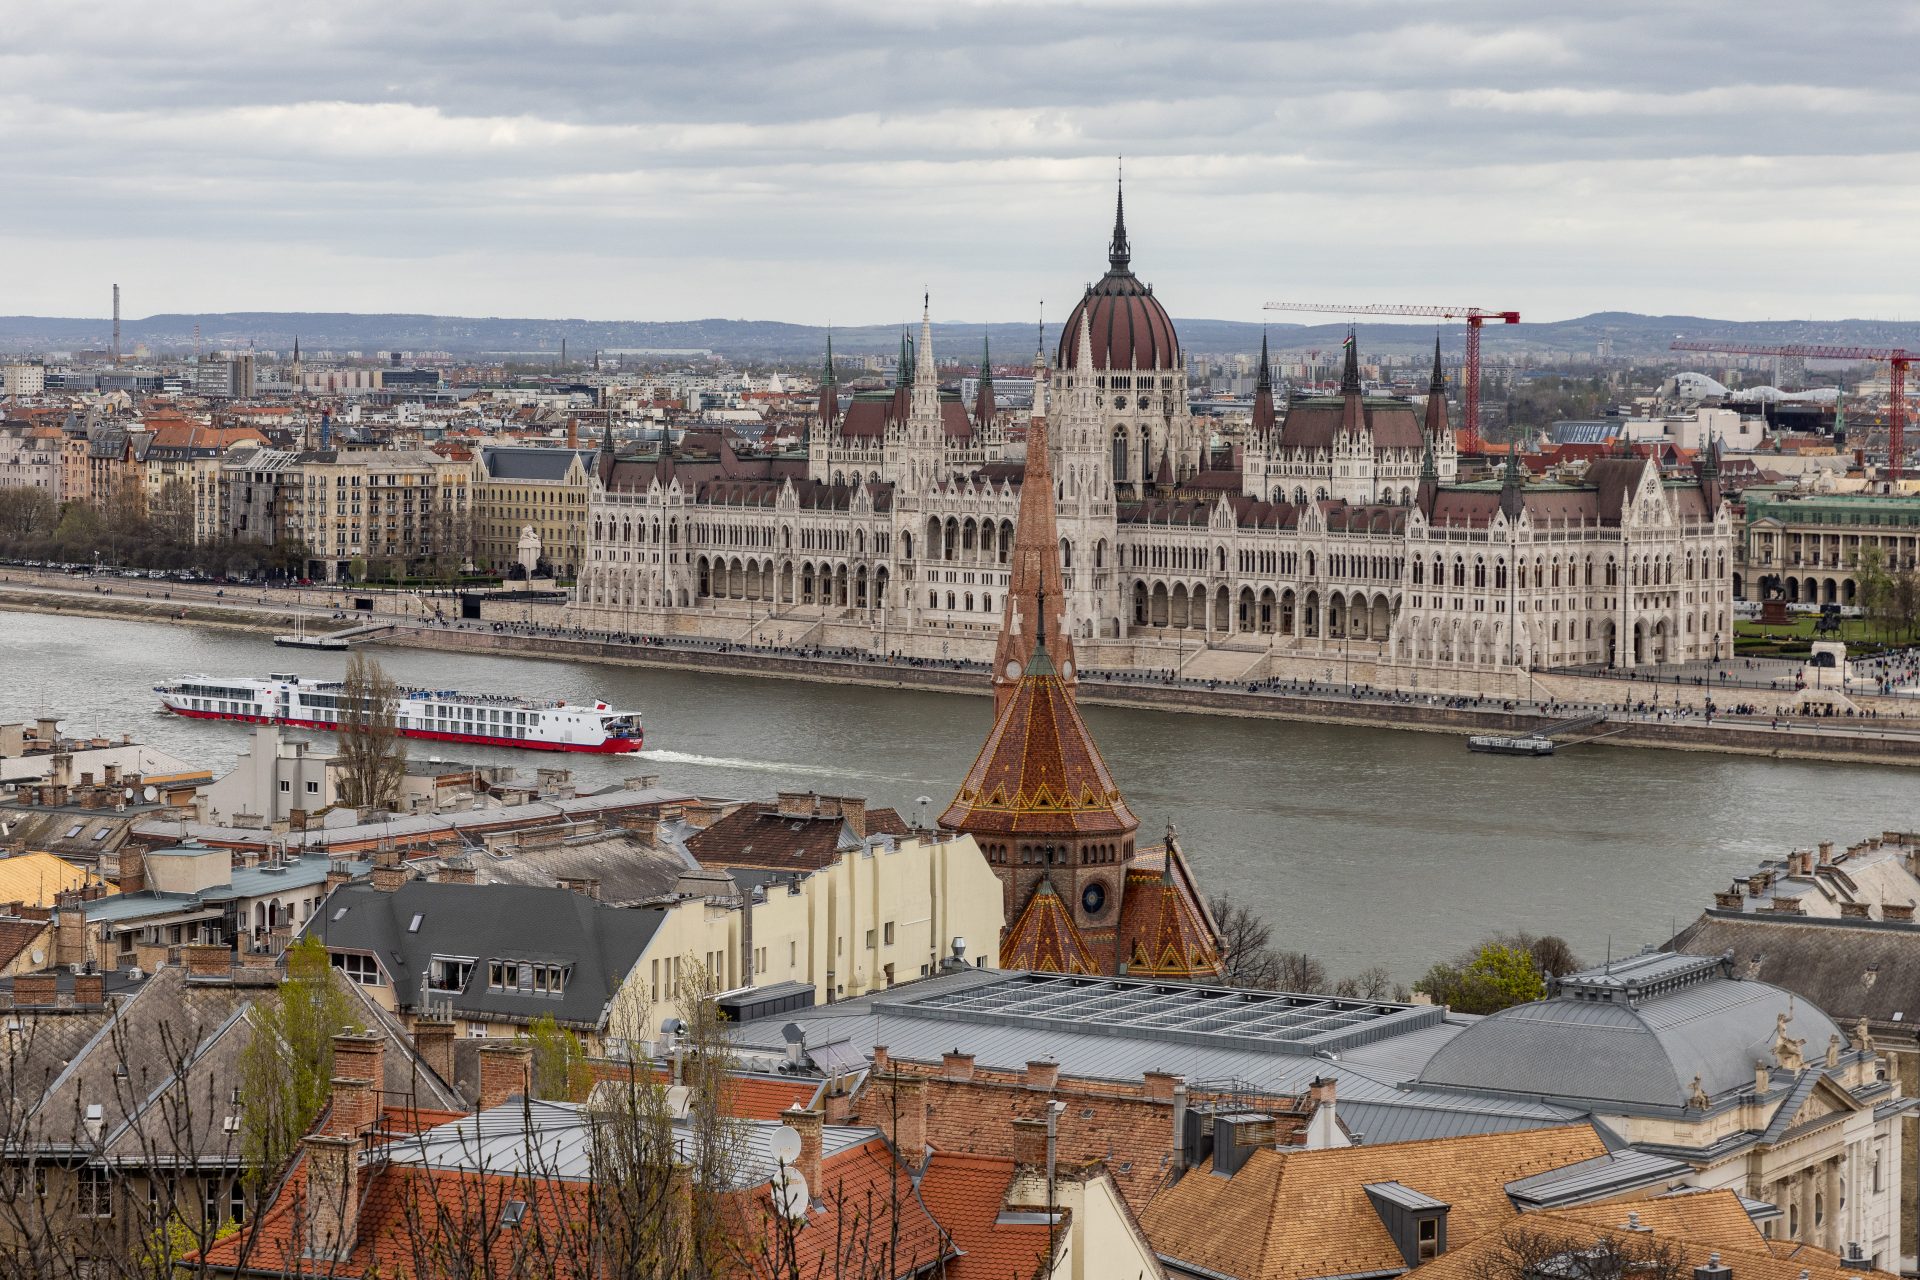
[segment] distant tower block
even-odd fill
[[[120,364],[121,350],[121,310],[120,287],[116,282],[112,287],[112,336],[110,352],[111,363],[116,367]]]

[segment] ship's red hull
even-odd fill
[[[533,750],[601,754],[625,754],[642,750],[643,739],[609,738],[599,744],[572,744],[478,735],[403,729],[398,730],[400,735],[408,738]],[[275,723],[289,727],[336,732],[338,726],[324,722],[189,710],[163,705],[163,709],[183,717],[256,723]]]

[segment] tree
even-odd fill
[[[349,995],[339,986],[323,943],[309,935],[288,949],[284,957],[287,976],[274,997],[253,1006],[253,1033],[242,1052],[242,1139],[248,1170],[246,1186],[248,1204],[257,1206],[271,1190],[294,1150],[329,1100],[332,1074],[332,1037],[348,1024],[354,1009]]]
[[[585,1101],[593,1084],[593,1076],[585,1051],[572,1031],[558,1026],[552,1014],[544,1014],[528,1030],[533,1046],[533,1087],[535,1096],[543,1100],[578,1102]]]
[[[1317,994],[1330,992],[1329,974],[1323,963],[1304,952],[1292,951],[1273,951],[1277,972],[1277,989],[1290,992]]]
[[[1546,993],[1545,983],[1531,953],[1490,939],[1458,964],[1437,963],[1414,985],[1414,989],[1460,1013],[1489,1014],[1516,1005],[1542,999]]]
[[[28,486],[0,486],[0,538],[15,547],[51,535],[59,519],[58,505],[52,494],[43,488]]]
[[[405,740],[398,731],[398,687],[386,674],[377,660],[356,651],[350,659],[341,690],[339,714],[342,804],[359,809],[390,810],[397,805],[406,759]]]
[[[1682,1251],[1668,1241],[1658,1241],[1649,1234],[1628,1234],[1612,1231],[1577,1233],[1572,1229],[1539,1229],[1523,1225],[1511,1227],[1475,1250],[1466,1270],[1470,1280],[1536,1280],[1547,1275],[1564,1280],[1682,1280],[1693,1271]]]
[[[1490,941],[1528,953],[1543,978],[1553,978],[1582,969],[1584,965],[1572,951],[1566,940],[1556,935],[1535,936],[1524,931],[1496,933]]]
[[[1222,985],[1245,988],[1272,990],[1280,987],[1280,967],[1278,957],[1271,948],[1271,927],[1250,908],[1223,893],[1215,896],[1209,904],[1224,955],[1224,970],[1221,977]]]
[[[1888,572],[1883,548],[1868,545],[1858,552],[1855,564],[1857,587],[1856,598],[1869,624],[1884,637],[1890,637],[1901,621],[1899,616],[1896,579]]]

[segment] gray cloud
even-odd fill
[[[116,278],[137,312],[255,307],[672,318],[714,315],[853,322],[896,319],[927,285],[949,318],[1013,319],[1046,296],[1060,309],[1102,265],[1114,154],[1126,153],[1137,265],[1177,314],[1251,318],[1273,296],[1515,305],[1544,319],[1609,308],[1746,316],[1906,314],[1916,267],[1916,9],[1756,3],[1618,4],[1564,16],[1516,3],[1170,4],[660,3],[620,7],[482,0],[295,5],[183,0],[164,6],[85,1],[29,9],[0,58],[0,154],[10,175],[0,242],[10,262],[8,311],[93,314]]]

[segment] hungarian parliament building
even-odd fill
[[[1212,420],[1190,415],[1184,357],[1169,313],[1133,271],[1123,208],[1117,203],[1106,274],[1080,298],[1053,353],[1036,352],[1032,414],[1047,423],[1068,627],[1085,669],[1174,671],[1204,679],[1335,678],[1428,689],[1497,687],[1475,677],[1587,664],[1624,667],[1717,658],[1731,654],[1733,527],[1713,449],[1684,481],[1640,457],[1599,458],[1574,482],[1531,478],[1511,453],[1500,475],[1462,483],[1438,356],[1425,402],[1366,393],[1351,339],[1338,392],[1277,402],[1264,348],[1251,423],[1241,445],[1219,448]],[[841,397],[829,356],[802,453],[736,454],[727,443],[626,457],[603,444],[591,482],[587,545],[572,608],[579,626],[795,647],[835,647],[925,659],[991,660],[1007,587],[1029,427],[996,408],[986,368],[972,406],[938,384],[929,323],[907,344],[894,388]]]

